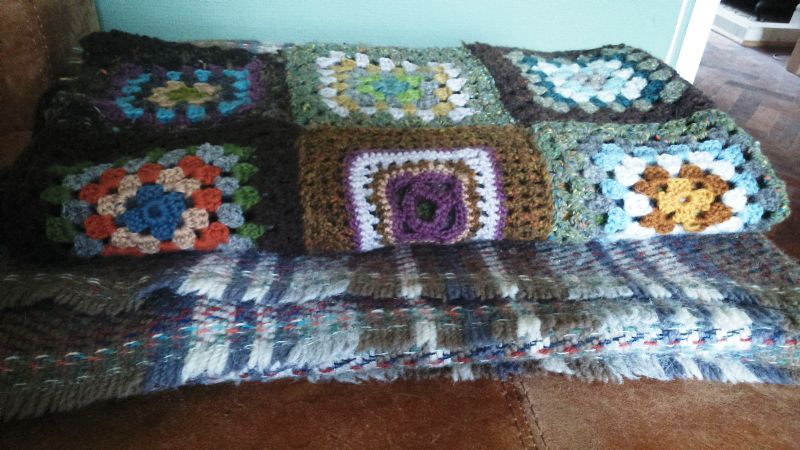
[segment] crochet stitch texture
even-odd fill
[[[621,45],[570,52],[546,53],[476,44],[462,48],[411,49],[388,47],[311,44],[271,48],[269,53],[254,54],[238,49],[204,48],[118,33],[101,33],[85,38],[86,61],[80,82],[66,84],[42,105],[47,119],[35,151],[66,161],[83,152],[99,178],[110,148],[116,156],[146,152],[174,138],[181,142],[171,148],[201,144],[199,133],[208,131],[206,142],[231,142],[250,124],[268,117],[289,118],[288,95],[295,122],[309,127],[297,149],[291,136],[274,144],[254,130],[237,143],[257,149],[252,164],[236,164],[222,157],[214,166],[227,173],[206,193],[184,183],[177,189],[221,219],[214,236],[226,239],[222,226],[256,236],[256,247],[295,254],[305,252],[368,251],[387,246],[409,244],[452,244],[469,240],[542,239],[579,242],[589,239],[639,239],[667,233],[710,233],[765,229],[788,215],[785,191],[750,138],[721,113],[705,109],[711,103],[671,69],[641,50]],[[110,192],[99,182],[78,184],[74,175],[67,181],[79,194],[77,198],[46,186],[29,194],[60,207],[60,218],[23,213],[36,225],[29,230],[11,229],[8,236],[30,235],[45,228],[51,242],[72,244],[75,255],[100,254],[112,226],[146,233],[151,239],[132,246],[132,237],[120,231],[115,240],[149,254],[178,231],[179,245],[188,250],[192,233],[175,224],[205,222],[194,210],[177,212],[174,194],[141,201],[128,180],[122,193]],[[645,122],[675,117],[679,119],[631,128],[602,121]],[[42,208],[20,198],[6,201],[10,210]],[[160,217],[154,219],[127,199],[149,205]],[[175,184],[181,170],[169,167],[164,182]],[[330,138],[314,138],[317,127],[333,127]],[[267,127],[294,130],[291,124],[272,120]],[[535,125],[524,131],[508,125],[516,120]],[[267,220],[246,221],[238,208]],[[239,185],[242,177],[252,179],[253,190]],[[91,105],[109,107],[100,117]],[[407,129],[408,138],[385,129]],[[67,142],[64,149],[52,149],[52,142]],[[422,130],[439,128],[456,129],[439,133]],[[359,136],[346,143],[338,135]],[[234,237],[238,250],[248,247]],[[586,137],[571,137],[578,128]],[[374,131],[355,129],[368,124]],[[522,103],[509,94],[526,97]]]
[[[243,250],[250,248],[265,231],[263,226],[245,222],[244,213],[261,200],[255,188],[246,184],[258,169],[248,161],[253,153],[252,149],[231,145],[219,146],[206,143],[199,146],[167,151],[154,151],[141,158],[122,158],[116,161],[119,166],[104,164],[93,166],[58,166],[51,168],[62,175],[61,183],[50,187],[42,193],[42,199],[61,208],[61,216],[47,218],[47,237],[56,242],[74,242],[73,251],[76,256],[85,257],[127,254],[137,255],[184,250],[213,250],[219,246]]]
[[[81,75],[54,88],[42,99],[39,124],[31,143],[10,172],[0,175],[0,294],[0,421],[64,411],[106,398],[119,398],[192,384],[287,379],[357,381],[449,376],[456,380],[549,372],[595,381],[698,379],[728,382],[800,383],[800,268],[759,233],[789,215],[787,193],[755,141],[671,69],[640,50],[621,45],[555,54],[474,44],[467,48],[425,49],[317,44],[269,46],[238,42],[207,48],[112,32],[87,36]],[[92,257],[146,255],[146,261]]]
[[[91,228],[103,235],[104,230],[123,228],[115,237],[132,255],[143,253],[118,219],[130,208],[139,209],[132,218],[138,234],[147,237],[146,255],[156,251],[156,241],[165,243],[167,252],[183,248],[206,251],[218,248],[241,250],[253,245],[262,249],[297,254],[303,251],[302,222],[298,201],[296,131],[292,125],[267,119],[247,119],[214,127],[166,133],[162,128],[140,133],[122,132],[121,139],[66,139],[63,129],[45,128],[6,179],[2,180],[0,208],[16,220],[0,223],[4,243],[19,257],[32,258],[47,264],[61,263],[71,255],[98,255],[110,242],[109,237],[92,238],[85,232],[85,222],[90,215],[107,216],[102,220],[92,219]],[[161,223],[163,233],[177,232],[178,241],[154,239],[142,205],[151,201],[134,203],[140,186],[161,185],[164,193],[181,192],[185,207],[177,227],[174,221]],[[207,219],[197,209],[205,211],[212,228],[208,239],[200,239]],[[248,149],[245,156],[231,153],[237,148]],[[158,195],[153,206],[161,207],[162,195]],[[207,151],[199,147],[210,142],[212,149]],[[113,219],[113,229],[108,224],[108,219]]]
[[[708,98],[682,78],[668,65],[642,50],[623,45],[614,45],[592,49],[563,52],[544,52],[498,47],[478,43],[467,46],[488,68],[498,87],[504,104],[515,119],[526,125],[549,120],[630,123],[654,122],[686,117],[696,111],[712,108],[713,104]]]
[[[720,111],[709,110],[696,113],[686,119],[653,124],[627,125],[607,124],[600,126],[591,123],[571,122],[543,122],[532,127],[537,147],[542,151],[553,180],[555,213],[552,238],[558,241],[584,241],[592,239],[639,239],[669,233],[763,231],[789,215],[789,203],[783,182],[777,177],[755,141],[728,116]]]
[[[420,243],[453,243],[468,240],[523,239],[544,239],[549,234],[552,212],[551,189],[543,160],[531,145],[526,130],[514,127],[475,127],[465,128],[397,130],[376,128],[347,130],[334,128],[323,128],[307,131],[300,139],[301,195],[303,205],[307,249],[312,252],[358,250],[363,251],[389,245]]]
[[[442,48],[418,49],[386,47],[311,44],[293,47],[287,51],[287,79],[292,95],[292,107],[295,121],[300,125],[325,124],[344,126],[387,126],[394,127],[471,125],[476,124],[506,124],[512,121],[500,102],[498,93],[485,68],[463,48]]]
[[[104,112],[104,116],[113,121],[141,121],[161,126],[172,125],[178,126],[206,121],[213,121],[251,109],[262,97],[261,79],[262,63],[255,56],[246,66],[234,69],[227,69],[214,65],[207,65],[203,68],[184,66],[179,70],[167,70],[159,66],[152,66],[147,70],[132,64],[120,65],[116,74],[111,78],[107,99],[95,101],[95,105]]]
[[[240,49],[203,48],[184,43],[174,43],[114,31],[106,33],[95,33],[80,40],[84,53],[84,65],[76,78],[64,81],[62,87],[47,98],[41,109],[48,127],[63,129],[66,134],[118,134],[128,132],[148,132],[155,128],[167,130],[204,128],[222,122],[253,117],[266,117],[289,120],[289,97],[282,54],[256,54]]]

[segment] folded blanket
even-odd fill
[[[800,381],[800,267],[758,234],[789,215],[787,193],[755,141],[670,68],[641,50],[621,45],[576,52],[546,53],[476,44],[462,48],[421,49],[319,44],[276,46],[236,43],[202,47],[113,32],[93,34],[83,41],[85,63],[79,76],[54,86],[42,100],[37,128],[30,146],[0,181],[0,311],[0,417],[4,420],[72,409],[92,402],[192,384],[284,378],[351,381],[451,375],[455,380],[549,371],[605,382],[639,378],[795,383]]]
[[[42,301],[22,307],[8,304],[0,317],[0,414],[5,419],[71,409],[100,399],[122,397],[196,383],[267,381],[280,378],[351,381],[447,375],[457,379],[545,371],[569,374],[588,380],[616,381],[639,378],[795,383],[800,381],[800,346],[800,267],[760,235],[674,237],[615,244],[481,243],[444,248],[410,247],[338,258],[308,257],[288,259],[269,253],[198,255],[180,267],[153,267],[132,275],[123,271],[77,271],[40,273],[19,267],[0,280],[2,292],[28,293],[28,299],[50,297],[53,285],[64,287],[55,302]],[[134,278],[125,296],[116,289]]]

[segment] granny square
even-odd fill
[[[287,75],[292,97],[292,106],[295,119],[301,125],[320,124],[386,126],[440,126],[476,124],[506,124],[512,121],[500,102],[498,93],[485,68],[463,48],[445,48],[415,49],[384,47],[363,47],[340,45],[303,45],[288,50]]]
[[[386,246],[424,243],[449,244],[474,240],[514,239],[519,240],[542,239],[549,233],[552,210],[549,182],[544,163],[530,144],[526,130],[513,127],[487,127],[401,130],[393,129],[356,129],[346,130],[323,127],[305,132],[300,141],[301,199],[303,204],[306,248],[309,252],[367,251]]]
[[[76,146],[69,141],[57,142],[47,135],[33,143],[0,186],[2,213],[13,220],[4,221],[0,230],[9,246],[21,253],[33,253],[54,261],[72,256],[83,258],[124,255],[139,256],[192,250],[201,251],[224,250],[241,251],[253,248],[290,253],[302,253],[302,227],[300,221],[296,140],[296,127],[284,122],[265,119],[251,119],[233,124],[158,137],[156,146],[148,136],[114,145],[103,140],[92,147]]]
[[[264,226],[245,221],[247,212],[261,200],[261,193],[248,183],[259,169],[248,161],[253,152],[253,148],[205,143],[196,147],[174,149],[166,152],[155,150],[140,158],[123,158],[115,162],[84,167],[80,165],[50,168],[64,175],[59,182],[42,191],[41,198],[61,212],[46,219],[46,235],[51,241],[73,245],[73,253],[79,257],[151,254],[184,250],[210,250],[233,247],[240,249],[250,248],[265,231]]]
[[[514,118],[525,124],[550,120],[568,120],[627,123],[662,121],[687,117],[694,112],[713,107],[711,101],[662,61],[642,50],[624,45],[616,45],[587,50],[549,53],[491,46],[484,44],[472,44],[467,47],[486,64],[495,80],[504,103]]]
[[[428,242],[444,244],[458,242],[469,238],[488,240],[501,238],[506,218],[505,201],[500,182],[501,176],[494,149],[465,147],[456,149],[424,149],[408,151],[362,151],[348,155],[345,165],[347,204],[358,250],[365,251],[387,245]]]
[[[178,70],[168,70],[160,66],[146,67],[133,64],[120,65],[109,82],[108,89],[103,97],[95,99],[95,104],[109,120],[121,122],[141,122],[157,126],[184,125],[208,121],[212,122],[252,109],[262,97],[261,72],[262,64],[258,58],[252,58],[246,65],[227,69],[214,65],[207,65],[203,68],[192,66],[183,66]]]
[[[624,125],[571,122],[550,122],[533,125],[536,144],[547,161],[553,178],[555,214],[552,239],[559,241],[584,241],[597,238],[604,240],[639,239],[657,235],[691,233],[719,233],[764,230],[788,216],[789,206],[784,184],[776,175],[754,139],[736,125],[732,118],[717,110],[697,112],[688,118],[657,124]]]
[[[44,115],[51,125],[78,127],[82,125],[117,133],[127,129],[154,131],[213,125],[225,120],[254,116],[266,116],[288,120],[288,93],[281,54],[253,54],[241,49],[204,48],[118,32],[94,33],[81,41],[84,51],[84,64],[80,73],[75,79],[63,83],[44,106]]]

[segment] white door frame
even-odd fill
[[[676,26],[676,31],[666,57],[667,62],[673,65],[680,75],[691,82],[695,79],[716,14],[721,0],[682,0],[681,8]],[[686,20],[688,20],[685,33],[681,37],[681,31]]]

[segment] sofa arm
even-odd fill
[[[11,164],[28,141],[33,125],[35,110],[38,98],[57,76],[65,73],[72,50],[80,37],[99,28],[94,0],[3,0],[3,5],[0,9],[0,166]]]

